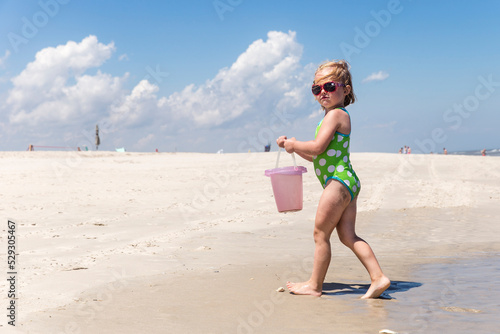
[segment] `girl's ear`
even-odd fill
[[[344,96],[350,95],[349,94],[351,91],[351,87],[350,85],[346,85],[344,88]]]

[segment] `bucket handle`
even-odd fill
[[[291,153],[292,161],[293,159],[294,169],[297,170],[298,168],[296,162],[295,156],[294,153]],[[280,146],[277,157],[276,166],[275,168],[278,168],[280,156],[281,151],[281,147]]]

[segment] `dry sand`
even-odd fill
[[[233,154],[76,152],[2,152],[0,206],[3,223],[0,238],[2,260],[7,250],[7,219],[15,221],[17,244],[16,328],[7,324],[8,282],[2,279],[0,304],[5,313],[0,330],[33,333],[376,333],[385,328],[401,333],[453,332],[458,333],[489,333],[498,331],[494,317],[500,311],[498,286],[500,175],[500,158],[495,157],[353,153],[351,159],[363,186],[358,203],[357,231],[373,248],[384,271],[394,283],[381,299],[360,301],[369,284],[367,273],[352,253],[332,237],[332,261],[322,297],[296,296],[275,290],[290,280],[307,279],[311,269],[313,249],[312,231],[316,206],[322,190],[309,162],[299,160],[310,171],[304,175],[304,210],[292,213],[277,213],[271,185],[263,170],[274,168],[276,153]],[[291,159],[282,153],[282,165],[291,165]],[[4,272],[9,271],[3,259]]]

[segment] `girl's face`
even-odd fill
[[[345,96],[349,94],[350,90],[350,86],[342,87],[344,86],[336,86],[335,92],[328,92],[323,89],[321,90],[320,94],[315,96],[315,99],[324,107],[326,112],[333,109],[344,106],[344,102]],[[324,68],[318,72],[315,76],[315,85],[321,86],[326,83],[331,81],[331,79],[321,79],[330,74],[329,68]]]

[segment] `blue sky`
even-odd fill
[[[0,0],[0,150],[24,150],[31,144],[39,146],[93,147],[95,124],[101,127],[101,151],[124,147],[129,151],[161,151],[232,152],[261,151],[266,143],[281,135],[294,136],[301,140],[310,140],[322,115],[310,92],[313,73],[318,64],[330,59],[348,59],[351,64],[357,102],[348,108],[353,122],[351,149],[358,152],[396,152],[403,145],[410,145],[414,152],[468,150],[500,147],[500,101],[500,45],[499,2],[495,1],[332,1],[314,4],[308,1],[219,0],[173,1],[48,0],[32,1]]]

